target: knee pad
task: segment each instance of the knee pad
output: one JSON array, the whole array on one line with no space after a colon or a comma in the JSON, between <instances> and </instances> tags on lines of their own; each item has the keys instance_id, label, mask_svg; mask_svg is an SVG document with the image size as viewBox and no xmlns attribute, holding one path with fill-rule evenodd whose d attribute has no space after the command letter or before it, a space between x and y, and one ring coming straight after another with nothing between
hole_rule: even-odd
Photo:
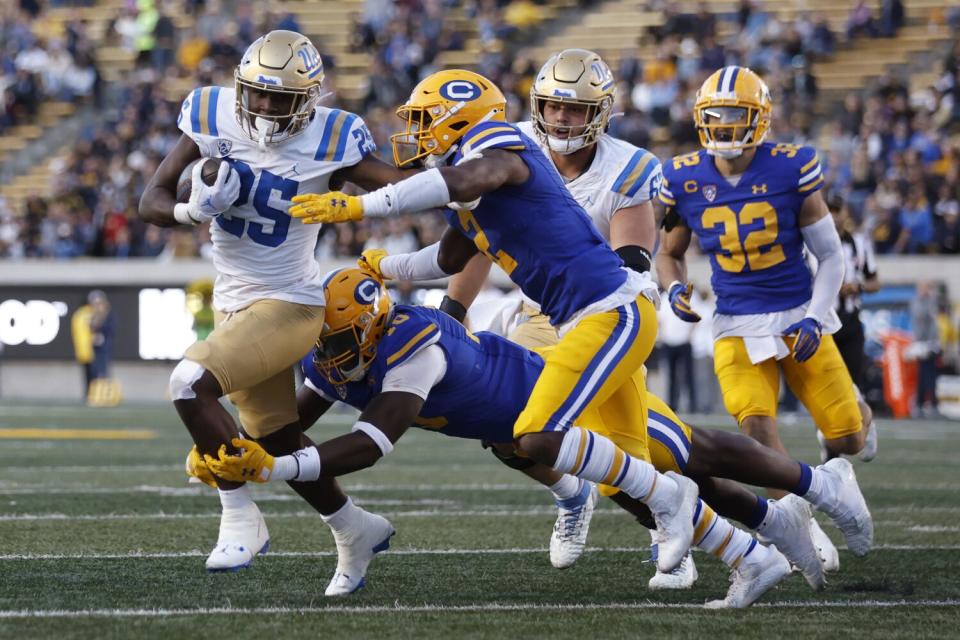
<instances>
[{"instance_id":1,"label":"knee pad","mask_svg":"<svg viewBox=\"0 0 960 640\"><path fill-rule=\"evenodd\" d=\"M493 455L501 462L511 468L520 471L528 469L535 466L536 462L529 458L520 456L515 453L505 454L501 453L495 445L488 441L482 441L482 446L490 450Z\"/></svg>"},{"instance_id":2,"label":"knee pad","mask_svg":"<svg viewBox=\"0 0 960 640\"><path fill-rule=\"evenodd\" d=\"M188 359L182 359L176 366L171 374L169 384L169 389L170 395L173 401L194 399L197 397L195 392L192 387L199 379L205 370L200 364Z\"/></svg>"}]
</instances>

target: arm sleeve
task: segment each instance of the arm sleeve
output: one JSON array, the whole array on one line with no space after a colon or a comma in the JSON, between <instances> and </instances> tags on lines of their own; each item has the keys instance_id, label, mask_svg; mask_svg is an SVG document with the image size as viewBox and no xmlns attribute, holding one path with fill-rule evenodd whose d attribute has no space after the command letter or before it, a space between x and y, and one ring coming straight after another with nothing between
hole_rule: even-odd
<instances>
[{"instance_id":1,"label":"arm sleeve","mask_svg":"<svg viewBox=\"0 0 960 640\"><path fill-rule=\"evenodd\" d=\"M814 223L800 228L805 244L818 261L818 269L814 277L811 301L806 314L820 322L833 306L839 293L844 277L844 266L841 243L831 216L827 215Z\"/></svg>"},{"instance_id":2,"label":"arm sleeve","mask_svg":"<svg viewBox=\"0 0 960 640\"><path fill-rule=\"evenodd\" d=\"M430 280L444 278L449 275L440 268L438 261L440 243L437 242L415 252L384 257L380 264L381 273L387 278L400 280L415 281Z\"/></svg>"},{"instance_id":3,"label":"arm sleeve","mask_svg":"<svg viewBox=\"0 0 960 640\"><path fill-rule=\"evenodd\" d=\"M382 386L382 392L394 391L411 393L425 400L434 386L441 381L446 372L446 360L443 350L434 343L421 349L398 365L392 368L385 374Z\"/></svg>"}]
</instances>

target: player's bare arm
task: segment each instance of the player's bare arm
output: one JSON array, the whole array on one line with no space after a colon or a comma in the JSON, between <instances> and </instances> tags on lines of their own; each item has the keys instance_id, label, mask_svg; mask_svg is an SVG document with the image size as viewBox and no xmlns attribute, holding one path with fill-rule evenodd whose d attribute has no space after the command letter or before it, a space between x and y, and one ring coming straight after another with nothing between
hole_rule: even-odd
<instances>
[{"instance_id":1,"label":"player's bare arm","mask_svg":"<svg viewBox=\"0 0 960 640\"><path fill-rule=\"evenodd\" d=\"M329 410L333 403L326 399L322 396L306 385L302 385L297 392L297 409L300 423L304 432L308 430L317 420Z\"/></svg>"},{"instance_id":2,"label":"player's bare arm","mask_svg":"<svg viewBox=\"0 0 960 640\"><path fill-rule=\"evenodd\" d=\"M687 274L685 255L692 238L692 232L688 227L682 224L676 224L669 229L665 228L661 236L661 247L656 258L656 265L659 284L666 290L672 282L686 282ZM675 215L668 211L668 216Z\"/></svg>"},{"instance_id":3,"label":"player's bare arm","mask_svg":"<svg viewBox=\"0 0 960 640\"><path fill-rule=\"evenodd\" d=\"M424 399L412 393L392 391L382 393L373 398L359 417L351 433L301 450L290 456L273 457L254 441L238 439L234 440L235 446L244 448L240 456L229 455L222 447L217 458L208 455L204 458L211 470L222 478L235 478L239 481L251 480L259 482L278 480L305 482L314 481L321 477L333 478L369 467L392 450L394 444L414 421L424 403Z\"/></svg>"},{"instance_id":4,"label":"player's bare arm","mask_svg":"<svg viewBox=\"0 0 960 640\"><path fill-rule=\"evenodd\" d=\"M440 305L440 309L460 321L465 321L466 311L472 304L481 290L489 275L492 263L488 257L478 253L471 258L460 272L455 274L450 278L446 295Z\"/></svg>"},{"instance_id":5,"label":"player's bare arm","mask_svg":"<svg viewBox=\"0 0 960 640\"><path fill-rule=\"evenodd\" d=\"M188 135L182 134L176 144L162 161L145 187L140 200L138 211L140 218L149 223L163 227L168 227L180 224L174 217L174 208L177 204L176 197L177 182L183 170L193 161L201 157L201 153L197 144Z\"/></svg>"},{"instance_id":6,"label":"player's bare arm","mask_svg":"<svg viewBox=\"0 0 960 640\"><path fill-rule=\"evenodd\" d=\"M399 182L419 172L419 170L413 169L404 170L384 162L372 155L367 155L358 163L338 170L331 177L330 183L331 187L339 189L346 182L350 182L368 191L372 191L390 184Z\"/></svg>"}]
</instances>

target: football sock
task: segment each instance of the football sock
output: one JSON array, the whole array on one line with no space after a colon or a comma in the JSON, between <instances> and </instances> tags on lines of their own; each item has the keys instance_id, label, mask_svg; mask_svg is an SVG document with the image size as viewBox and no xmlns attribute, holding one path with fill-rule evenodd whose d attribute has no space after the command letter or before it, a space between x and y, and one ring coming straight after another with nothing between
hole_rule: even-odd
<instances>
[{"instance_id":1,"label":"football sock","mask_svg":"<svg viewBox=\"0 0 960 640\"><path fill-rule=\"evenodd\" d=\"M678 490L677 484L671 479L658 473L650 463L630 456L604 436L578 427L572 427L565 434L554 468L561 472L571 474L586 480L619 488L628 495L645 503L656 513L668 510Z\"/></svg>"},{"instance_id":2,"label":"football sock","mask_svg":"<svg viewBox=\"0 0 960 640\"><path fill-rule=\"evenodd\" d=\"M809 486L804 494L798 494L816 507L819 507L825 500L831 498L827 495L829 487L828 482L826 482L825 473L821 467L811 468L811 476Z\"/></svg>"},{"instance_id":3,"label":"football sock","mask_svg":"<svg viewBox=\"0 0 960 640\"><path fill-rule=\"evenodd\" d=\"M320 514L322 519L333 531L338 532L349 530L359 521L362 510L353 503L351 498L347 497L345 504L340 509L329 515Z\"/></svg>"},{"instance_id":4,"label":"football sock","mask_svg":"<svg viewBox=\"0 0 960 640\"><path fill-rule=\"evenodd\" d=\"M575 497L581 492L583 481L576 477L568 474L564 474L559 481L549 487L550 490L556 500L561 501L570 499Z\"/></svg>"},{"instance_id":5,"label":"football sock","mask_svg":"<svg viewBox=\"0 0 960 640\"><path fill-rule=\"evenodd\" d=\"M736 568L743 559L755 552L758 542L745 532L732 526L727 520L717 515L709 505L698 499L698 503L694 516L694 529L693 544L712 555L719 558L732 569Z\"/></svg>"},{"instance_id":6,"label":"football sock","mask_svg":"<svg viewBox=\"0 0 960 640\"><path fill-rule=\"evenodd\" d=\"M218 492L223 510L234 509L238 509L243 508L249 505L254 504L252 498L249 486L245 484L238 488L229 490L218 489Z\"/></svg>"},{"instance_id":7,"label":"football sock","mask_svg":"<svg viewBox=\"0 0 960 640\"><path fill-rule=\"evenodd\" d=\"M748 527L755 530L759 528L767 516L769 504L767 499L757 496L753 512L748 520L743 523Z\"/></svg>"}]
</instances>

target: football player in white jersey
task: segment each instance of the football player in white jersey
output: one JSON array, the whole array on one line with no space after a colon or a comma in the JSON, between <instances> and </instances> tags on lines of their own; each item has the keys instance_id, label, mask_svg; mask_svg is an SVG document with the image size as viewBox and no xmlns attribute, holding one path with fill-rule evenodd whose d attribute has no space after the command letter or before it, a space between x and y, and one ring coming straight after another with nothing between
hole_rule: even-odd
<instances>
[{"instance_id":1,"label":"football player in white jersey","mask_svg":"<svg viewBox=\"0 0 960 640\"><path fill-rule=\"evenodd\" d=\"M210 224L217 277L214 292L216 327L206 340L191 345L169 378L173 404L197 445L188 461L203 453L212 454L238 434L237 426L218 400L226 394L237 407L243 430L278 451L291 452L304 446L297 411L293 367L311 348L324 325L323 279L313 253L320 228L289 217L287 210L293 197L301 193L324 192L348 180L368 189L403 179L404 173L373 158L374 140L360 116L320 106L323 67L320 55L308 38L296 32L277 30L257 39L245 52L235 72L235 87L206 86L193 90L185 100L177 123L183 134L159 166L140 199L139 214L145 221L161 226ZM217 480L223 510L218 540L205 565L209 571L229 571L249 566L255 555L266 551L270 540L262 517L245 484ZM189 203L176 203L178 176L193 161L202 157L223 159L215 184L207 186L201 176L203 162L194 165ZM334 513L347 499L341 492L327 489L303 496L322 514ZM385 519L372 515L365 528L386 538L394 531Z\"/></svg>"},{"instance_id":2,"label":"football player in white jersey","mask_svg":"<svg viewBox=\"0 0 960 640\"><path fill-rule=\"evenodd\" d=\"M601 234L631 269L649 271L657 233L652 203L662 178L660 163L652 153L607 134L613 108L615 83L611 70L597 53L581 49L568 49L551 56L538 73L530 93L532 120L516 125L536 142L558 171L572 195L588 214ZM593 485L518 456L506 445L489 445L499 460L551 488L559 511L550 544L550 560L557 569L571 566L582 554L598 492ZM462 321L488 275L491 263L484 255L476 255L462 272L453 276L441 309ZM533 301L525 298L516 311L516 326L507 337L528 348L551 346L558 342L557 331ZM693 576L692 558L688 557L675 571ZM663 588L660 582L677 579L659 573L650 586Z\"/></svg>"}]
</instances>

